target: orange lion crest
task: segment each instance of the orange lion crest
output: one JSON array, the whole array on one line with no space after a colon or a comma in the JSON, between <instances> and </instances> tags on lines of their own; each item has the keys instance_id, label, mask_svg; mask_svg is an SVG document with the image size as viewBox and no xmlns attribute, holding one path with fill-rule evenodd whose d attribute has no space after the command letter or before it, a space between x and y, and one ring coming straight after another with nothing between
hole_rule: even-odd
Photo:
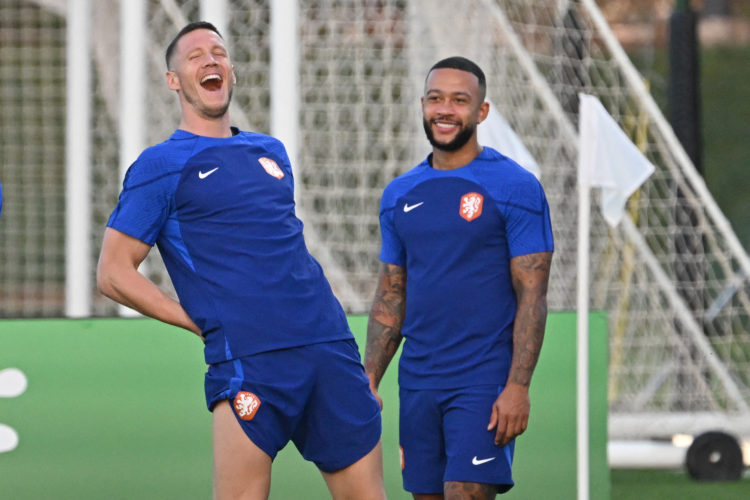
<instances>
[{"instance_id":1,"label":"orange lion crest","mask_svg":"<svg viewBox=\"0 0 750 500\"><path fill-rule=\"evenodd\" d=\"M284 173L277 163L273 160L266 157L262 157L257 160L268 174L278 179L282 179L284 177Z\"/></svg>"},{"instance_id":2,"label":"orange lion crest","mask_svg":"<svg viewBox=\"0 0 750 500\"><path fill-rule=\"evenodd\" d=\"M245 391L241 391L237 395L234 400L233 406L236 413L240 419L248 421L253 419L257 412L261 404L260 399L253 393Z\"/></svg>"},{"instance_id":3,"label":"orange lion crest","mask_svg":"<svg viewBox=\"0 0 750 500\"><path fill-rule=\"evenodd\" d=\"M473 191L462 196L459 209L459 213L461 217L468 221L471 221L477 218L482 214L483 202L483 196L480 194Z\"/></svg>"}]
</instances>

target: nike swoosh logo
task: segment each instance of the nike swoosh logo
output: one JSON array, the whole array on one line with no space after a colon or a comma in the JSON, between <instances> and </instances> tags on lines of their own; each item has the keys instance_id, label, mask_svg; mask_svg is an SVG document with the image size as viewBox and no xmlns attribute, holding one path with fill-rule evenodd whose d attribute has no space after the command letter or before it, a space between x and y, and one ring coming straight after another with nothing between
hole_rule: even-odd
<instances>
[{"instance_id":1,"label":"nike swoosh logo","mask_svg":"<svg viewBox=\"0 0 750 500\"><path fill-rule=\"evenodd\" d=\"M206 172L199 171L198 175L200 179L204 179L220 168L218 167L213 168L213 169Z\"/></svg>"},{"instance_id":2,"label":"nike swoosh logo","mask_svg":"<svg viewBox=\"0 0 750 500\"><path fill-rule=\"evenodd\" d=\"M410 206L408 203L404 204L403 211L405 212L409 212L414 209L422 205L425 202L421 202Z\"/></svg>"},{"instance_id":3,"label":"nike swoosh logo","mask_svg":"<svg viewBox=\"0 0 750 500\"><path fill-rule=\"evenodd\" d=\"M476 466L476 465L480 465L491 461L495 459L497 457L493 457L484 459L478 459L475 455L472 460L472 464Z\"/></svg>"}]
</instances>

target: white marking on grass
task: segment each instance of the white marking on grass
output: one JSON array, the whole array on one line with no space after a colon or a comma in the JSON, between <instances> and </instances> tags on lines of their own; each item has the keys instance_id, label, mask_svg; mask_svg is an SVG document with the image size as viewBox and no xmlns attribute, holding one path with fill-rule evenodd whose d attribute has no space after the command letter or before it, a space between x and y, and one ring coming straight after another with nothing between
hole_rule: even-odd
<instances>
[{"instance_id":1,"label":"white marking on grass","mask_svg":"<svg viewBox=\"0 0 750 500\"><path fill-rule=\"evenodd\" d=\"M0 397L9 398L16 397L22 394L27 389L27 379L23 372L15 368L9 368L0 370Z\"/></svg>"},{"instance_id":2,"label":"white marking on grass","mask_svg":"<svg viewBox=\"0 0 750 500\"><path fill-rule=\"evenodd\" d=\"M26 376L23 372L15 368L7 368L0 371L0 397L7 398L11 398L16 397L24 393L28 385ZM18 434L14 429L7 425L0 423L0 453L8 452L13 450L18 446L19 440Z\"/></svg>"}]
</instances>

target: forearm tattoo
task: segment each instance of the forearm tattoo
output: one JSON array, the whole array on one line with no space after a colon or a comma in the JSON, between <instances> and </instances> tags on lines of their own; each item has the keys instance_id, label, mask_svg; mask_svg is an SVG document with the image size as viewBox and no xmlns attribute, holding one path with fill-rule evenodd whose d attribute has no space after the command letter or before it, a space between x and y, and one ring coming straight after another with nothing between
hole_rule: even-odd
<instances>
[{"instance_id":1,"label":"forearm tattoo","mask_svg":"<svg viewBox=\"0 0 750 500\"><path fill-rule=\"evenodd\" d=\"M402 340L401 331L405 309L405 294L406 276L405 269L399 266L384 264L380 273L380 277L373 302L368 322L365 358L365 368L368 374L373 374L378 382L379 381L397 350Z\"/></svg>"},{"instance_id":2,"label":"forearm tattoo","mask_svg":"<svg viewBox=\"0 0 750 500\"><path fill-rule=\"evenodd\" d=\"M511 259L511 273L517 300L517 308L513 335L514 345L512 362L509 381L526 386L530 384L531 378L539 356L543 340L547 313L547 305L546 298L552 253L545 252L525 255Z\"/></svg>"}]
</instances>

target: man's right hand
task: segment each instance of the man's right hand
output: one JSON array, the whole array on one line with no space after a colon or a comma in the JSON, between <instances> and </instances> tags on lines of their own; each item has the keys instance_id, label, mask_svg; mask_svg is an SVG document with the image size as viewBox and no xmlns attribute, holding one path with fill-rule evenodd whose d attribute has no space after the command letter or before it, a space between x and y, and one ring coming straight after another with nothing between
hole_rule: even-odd
<instances>
[{"instance_id":1,"label":"man's right hand","mask_svg":"<svg viewBox=\"0 0 750 500\"><path fill-rule=\"evenodd\" d=\"M379 405L382 412L383 407L383 403L382 399L379 394L379 392L377 388L373 382L371 378L370 381L370 389L372 393Z\"/></svg>"}]
</instances>

